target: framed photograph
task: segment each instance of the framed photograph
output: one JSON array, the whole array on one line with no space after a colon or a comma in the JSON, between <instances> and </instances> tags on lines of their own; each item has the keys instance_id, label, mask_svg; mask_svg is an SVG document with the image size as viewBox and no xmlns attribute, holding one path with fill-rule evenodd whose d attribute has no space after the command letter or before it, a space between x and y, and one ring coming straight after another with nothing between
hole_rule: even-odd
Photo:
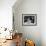
<instances>
[{"instance_id":1,"label":"framed photograph","mask_svg":"<svg viewBox=\"0 0 46 46\"><path fill-rule=\"evenodd\" d=\"M22 14L22 25L27 26L36 26L37 24L37 14Z\"/></svg>"}]
</instances>

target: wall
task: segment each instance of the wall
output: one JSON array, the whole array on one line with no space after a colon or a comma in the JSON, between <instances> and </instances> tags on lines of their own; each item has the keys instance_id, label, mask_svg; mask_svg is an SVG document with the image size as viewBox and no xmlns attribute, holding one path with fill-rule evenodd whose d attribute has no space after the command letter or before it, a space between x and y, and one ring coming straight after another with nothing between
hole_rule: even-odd
<instances>
[{"instance_id":1,"label":"wall","mask_svg":"<svg viewBox=\"0 0 46 46\"><path fill-rule=\"evenodd\" d=\"M36 45L37 46L41 46L41 24L40 26L41 22L40 23L41 19L41 12L40 14L41 10L41 3L40 5L41 1L39 0L22 0L22 2L17 5L17 3L13 6L13 10L14 18L15 22L14 20L15 28L15 32L17 29L18 32L22 32L23 34L24 39L27 39L25 38L29 39L34 40ZM37 26L22 26L22 14L37 14ZM18 2L19 2L19 1L18 0Z\"/></svg>"},{"instance_id":2,"label":"wall","mask_svg":"<svg viewBox=\"0 0 46 46\"><path fill-rule=\"evenodd\" d=\"M10 29L12 29L12 8L13 4L17 1L15 0L0 0L0 27L6 27Z\"/></svg>"},{"instance_id":3,"label":"wall","mask_svg":"<svg viewBox=\"0 0 46 46\"><path fill-rule=\"evenodd\" d=\"M46 46L46 0L42 0L41 3L41 37L42 39L41 38L42 42L42 46Z\"/></svg>"}]
</instances>

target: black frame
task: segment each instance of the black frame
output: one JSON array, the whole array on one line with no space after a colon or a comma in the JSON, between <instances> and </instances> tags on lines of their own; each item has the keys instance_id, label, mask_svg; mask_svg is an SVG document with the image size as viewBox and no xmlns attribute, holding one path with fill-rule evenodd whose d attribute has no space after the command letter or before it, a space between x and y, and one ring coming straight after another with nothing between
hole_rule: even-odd
<instances>
[{"instance_id":1,"label":"black frame","mask_svg":"<svg viewBox=\"0 0 46 46\"><path fill-rule=\"evenodd\" d=\"M37 14L22 14L22 26L36 26L37 24ZM27 16L34 16L35 18L35 24L34 24L30 25L32 24L28 25L25 25L24 22L24 17Z\"/></svg>"}]
</instances>

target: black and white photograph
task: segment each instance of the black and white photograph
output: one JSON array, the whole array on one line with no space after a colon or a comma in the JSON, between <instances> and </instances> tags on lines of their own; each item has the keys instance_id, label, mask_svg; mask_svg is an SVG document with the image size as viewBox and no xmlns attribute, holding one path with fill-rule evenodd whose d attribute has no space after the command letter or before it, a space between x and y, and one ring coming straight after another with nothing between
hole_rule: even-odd
<instances>
[{"instance_id":1,"label":"black and white photograph","mask_svg":"<svg viewBox=\"0 0 46 46\"><path fill-rule=\"evenodd\" d=\"M28 26L35 26L37 23L37 16L36 15L38 14L22 14L22 22L23 20L22 25L26 25L25 26L27 25Z\"/></svg>"}]
</instances>

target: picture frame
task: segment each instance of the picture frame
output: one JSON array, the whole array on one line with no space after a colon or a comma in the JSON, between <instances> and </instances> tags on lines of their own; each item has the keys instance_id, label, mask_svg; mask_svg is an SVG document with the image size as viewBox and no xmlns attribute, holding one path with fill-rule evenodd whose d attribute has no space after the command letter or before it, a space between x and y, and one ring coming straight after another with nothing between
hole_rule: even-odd
<instances>
[{"instance_id":1,"label":"picture frame","mask_svg":"<svg viewBox=\"0 0 46 46\"><path fill-rule=\"evenodd\" d=\"M37 14L22 14L22 26L36 26L37 24Z\"/></svg>"}]
</instances>

